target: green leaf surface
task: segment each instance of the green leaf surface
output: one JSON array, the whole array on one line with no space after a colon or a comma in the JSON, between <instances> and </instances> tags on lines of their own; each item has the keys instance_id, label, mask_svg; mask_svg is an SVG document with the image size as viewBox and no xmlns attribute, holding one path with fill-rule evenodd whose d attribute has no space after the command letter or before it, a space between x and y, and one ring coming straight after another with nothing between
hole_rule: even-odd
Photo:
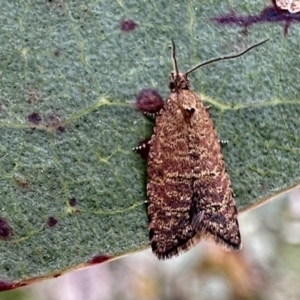
<instances>
[{"instance_id":1,"label":"green leaf surface","mask_svg":"<svg viewBox=\"0 0 300 300\"><path fill-rule=\"evenodd\" d=\"M171 39L175 40L180 71L185 71L197 63L213 57L236 52L268 37L273 40L238 59L219 63L205 67L190 76L192 86L205 102L212 105L211 113L220 137L229 141L223 152L239 210L245 210L299 183L300 173L300 104L298 74L300 68L299 51L300 28L297 24L290 29L288 36L284 39L282 26L278 23L257 24L248 29L248 35L243 35L242 28L220 26L210 19L228 12L233 8L237 13L246 15L260 13L266 1L167 1L163 0L151 1L79 1L75 0L25 1L2 1L0 17L0 193L0 219L7 221L12 231L10 238L0 239L0 279L6 282L26 281L32 278L46 276L87 263L96 255L101 254L114 257L148 246L147 219L144 203L146 196L146 163L131 150L141 140L151 136L153 124L134 109L135 96L142 88L151 87L156 89L166 98L168 94L168 77L172 67L170 56ZM120 31L120 20L132 19L139 26L131 32ZM38 116L31 113L36 113L42 118L37 126L27 120ZM70 206L70 198L76 199L76 206ZM58 220L57 224L51 228L51 220Z\"/></svg>"}]
</instances>

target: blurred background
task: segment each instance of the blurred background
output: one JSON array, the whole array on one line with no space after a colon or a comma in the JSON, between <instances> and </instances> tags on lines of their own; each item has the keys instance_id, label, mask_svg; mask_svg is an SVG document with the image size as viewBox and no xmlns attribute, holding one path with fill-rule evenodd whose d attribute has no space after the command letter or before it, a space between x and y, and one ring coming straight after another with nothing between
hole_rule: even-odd
<instances>
[{"instance_id":1,"label":"blurred background","mask_svg":"<svg viewBox=\"0 0 300 300\"><path fill-rule=\"evenodd\" d=\"M187 253L168 261L158 261L152 254L150 249L110 262L103 263L89 268L72 272L58 278L46 280L18 290L0 293L0 300L30 300L40 299L47 300L96 300L101 299L106 300L122 299L127 300L154 300L158 299L169 300L206 299L215 300L256 299L289 300L300 299L300 189L296 189L285 196L271 201L257 208L240 215L239 220L243 243L243 250L235 253L227 252L211 243L202 242Z\"/></svg>"}]
</instances>

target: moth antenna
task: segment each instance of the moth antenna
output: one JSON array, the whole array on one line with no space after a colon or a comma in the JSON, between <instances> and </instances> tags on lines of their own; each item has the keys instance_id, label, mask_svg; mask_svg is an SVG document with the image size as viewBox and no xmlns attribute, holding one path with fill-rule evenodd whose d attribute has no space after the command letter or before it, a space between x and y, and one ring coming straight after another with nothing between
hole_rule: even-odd
<instances>
[{"instance_id":1,"label":"moth antenna","mask_svg":"<svg viewBox=\"0 0 300 300\"><path fill-rule=\"evenodd\" d=\"M175 76L177 76L179 74L178 67L176 59L176 51L175 44L172 38L172 57L173 65Z\"/></svg>"},{"instance_id":2,"label":"moth antenna","mask_svg":"<svg viewBox=\"0 0 300 300\"><path fill-rule=\"evenodd\" d=\"M224 56L212 59L204 62L194 67L185 73L186 76L202 66L217 62L218 61L230 59L233 59L239 57L243 55L249 51L263 44L269 40L269 38L267 39L262 41L249 47L238 53L231 55ZM173 46L174 48L175 46L173 42ZM175 51L175 47L174 51L173 55L174 55ZM177 64L176 67L177 69Z\"/></svg>"}]
</instances>

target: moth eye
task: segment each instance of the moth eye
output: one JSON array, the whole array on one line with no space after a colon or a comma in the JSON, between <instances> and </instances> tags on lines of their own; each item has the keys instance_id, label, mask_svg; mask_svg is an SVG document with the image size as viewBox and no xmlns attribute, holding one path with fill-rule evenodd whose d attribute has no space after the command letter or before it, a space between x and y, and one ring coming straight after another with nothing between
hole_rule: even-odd
<instances>
[{"instance_id":1,"label":"moth eye","mask_svg":"<svg viewBox=\"0 0 300 300\"><path fill-rule=\"evenodd\" d=\"M172 78L169 82L169 89L171 89L171 90L175 88L175 82Z\"/></svg>"}]
</instances>

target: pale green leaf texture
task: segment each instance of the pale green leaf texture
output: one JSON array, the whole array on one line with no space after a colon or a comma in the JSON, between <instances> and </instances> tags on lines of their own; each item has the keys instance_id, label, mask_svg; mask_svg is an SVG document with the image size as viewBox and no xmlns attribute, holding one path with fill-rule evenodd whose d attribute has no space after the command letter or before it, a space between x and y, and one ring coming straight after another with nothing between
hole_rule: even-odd
<instances>
[{"instance_id":1,"label":"pale green leaf texture","mask_svg":"<svg viewBox=\"0 0 300 300\"><path fill-rule=\"evenodd\" d=\"M1 1L0 24L0 103L0 217L8 222L14 232L10 238L0 240L0 280L12 282L55 273L88 261L94 256L100 254L116 256L143 248L148 245L146 212L144 204L146 197L146 163L131 150L141 140L151 136L153 122L134 109L135 96L142 88L151 87L156 89L166 98L168 94L168 76L172 68L170 53L171 38L176 42L179 67L183 72L197 63L213 57L235 52L269 37L271 41L240 58L207 66L190 76L193 87L205 102L212 105L211 113L220 137L229 141L223 152L234 189L239 210L244 210L299 183L300 171L300 153L299 42L300 28L296 23L285 39L281 24L259 24L249 28L248 36L242 33L242 28L221 26L214 23L211 18L230 11L231 6L240 14L257 14L263 9L264 1L229 1L196 1L135 0L121 1L44 1L16 1ZM133 19L138 25L134 31L122 32L118 24L125 19ZM35 111L43 118L35 130L27 117ZM47 225L49 216L59 221L53 228ZM78 203L72 208L68 202L73 196Z\"/></svg>"}]
</instances>

